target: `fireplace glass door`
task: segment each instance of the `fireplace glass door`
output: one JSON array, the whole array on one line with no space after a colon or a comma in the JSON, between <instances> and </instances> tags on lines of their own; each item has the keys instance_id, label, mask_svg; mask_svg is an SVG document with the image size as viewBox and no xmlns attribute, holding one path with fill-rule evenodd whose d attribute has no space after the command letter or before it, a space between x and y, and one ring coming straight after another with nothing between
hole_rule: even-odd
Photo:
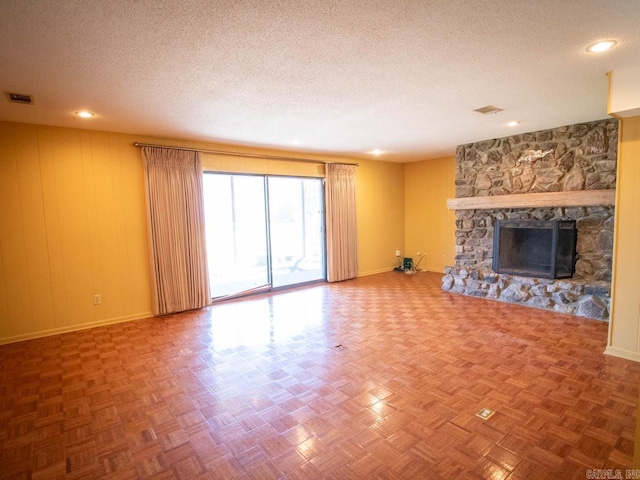
<instances>
[{"instance_id":1,"label":"fireplace glass door","mask_svg":"<svg viewBox=\"0 0 640 480\"><path fill-rule=\"evenodd\" d=\"M544 278L572 278L575 268L576 232L576 223L572 220L534 221L498 220L494 226L493 268L494 272L524 276Z\"/></svg>"}]
</instances>

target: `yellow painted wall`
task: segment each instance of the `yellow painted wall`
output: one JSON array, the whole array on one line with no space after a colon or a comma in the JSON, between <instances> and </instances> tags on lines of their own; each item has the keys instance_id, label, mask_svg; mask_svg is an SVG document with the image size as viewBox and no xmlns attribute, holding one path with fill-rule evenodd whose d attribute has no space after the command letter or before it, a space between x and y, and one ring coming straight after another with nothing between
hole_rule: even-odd
<instances>
[{"instance_id":1,"label":"yellow painted wall","mask_svg":"<svg viewBox=\"0 0 640 480\"><path fill-rule=\"evenodd\" d=\"M455 197L455 157L449 157L437 159L405 164L405 249L402 255L416 259L418 251L425 256L417 268L435 272L443 272L445 266L455 265L455 214L453 210L448 210L446 206L446 199Z\"/></svg>"},{"instance_id":2,"label":"yellow painted wall","mask_svg":"<svg viewBox=\"0 0 640 480\"><path fill-rule=\"evenodd\" d=\"M143 168L139 149L133 146L133 142L151 143L242 152L295 156L299 154L150 137L0 122L0 343L151 316L151 288ZM404 243L403 165L376 161L361 161L357 174L359 261L361 275L390 270L395 264L393 252ZM202 160L206 170L323 177L325 167L319 164L234 157L205 154ZM305 158L336 161L341 159L305 154ZM94 294L102 295L102 305L93 305Z\"/></svg>"},{"instance_id":3,"label":"yellow painted wall","mask_svg":"<svg viewBox=\"0 0 640 480\"><path fill-rule=\"evenodd\" d=\"M397 264L395 251L403 248L404 242L404 165L395 163L365 160L360 162L356 177L356 193L358 236L359 268L360 276L368 275L392 270Z\"/></svg>"},{"instance_id":4,"label":"yellow painted wall","mask_svg":"<svg viewBox=\"0 0 640 480\"><path fill-rule=\"evenodd\" d=\"M640 215L638 210L640 206L640 117L621 120L619 138L616 209L616 220L614 236L614 251L611 317L609 329L609 342L606 352L618 356L640 361Z\"/></svg>"},{"instance_id":5,"label":"yellow painted wall","mask_svg":"<svg viewBox=\"0 0 640 480\"><path fill-rule=\"evenodd\" d=\"M245 173L267 175L265 174L276 175L314 177L325 177L325 168L324 164L271 160L233 156L227 156L205 153L203 156L203 169L209 171L229 173Z\"/></svg>"},{"instance_id":6,"label":"yellow painted wall","mask_svg":"<svg viewBox=\"0 0 640 480\"><path fill-rule=\"evenodd\" d=\"M0 123L0 341L14 340L75 329L84 326L148 316L151 312L143 179L139 154L125 136L85 131ZM102 295L102 305L93 306L93 294Z\"/></svg>"}]
</instances>

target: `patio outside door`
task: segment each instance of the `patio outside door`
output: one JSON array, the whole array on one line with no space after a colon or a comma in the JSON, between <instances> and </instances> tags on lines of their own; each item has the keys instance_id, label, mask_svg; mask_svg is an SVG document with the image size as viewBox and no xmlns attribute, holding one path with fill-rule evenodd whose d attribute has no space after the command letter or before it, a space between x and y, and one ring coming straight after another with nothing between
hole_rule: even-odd
<instances>
[{"instance_id":1,"label":"patio outside door","mask_svg":"<svg viewBox=\"0 0 640 480\"><path fill-rule=\"evenodd\" d=\"M204 178L204 191L208 263L212 298L240 295L262 290L300 284L325 278L324 217L323 187L321 179L309 178L221 174L205 173Z\"/></svg>"},{"instance_id":2,"label":"patio outside door","mask_svg":"<svg viewBox=\"0 0 640 480\"><path fill-rule=\"evenodd\" d=\"M269 211L272 281L273 288L308 282L325 278L324 253L324 229L323 188L321 179L286 177L268 177Z\"/></svg>"}]
</instances>

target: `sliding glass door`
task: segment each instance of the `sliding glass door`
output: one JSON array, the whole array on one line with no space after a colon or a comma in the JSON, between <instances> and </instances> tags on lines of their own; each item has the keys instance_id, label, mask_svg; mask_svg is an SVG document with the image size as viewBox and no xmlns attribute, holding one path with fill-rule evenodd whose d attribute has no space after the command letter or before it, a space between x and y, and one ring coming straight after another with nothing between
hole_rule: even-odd
<instances>
[{"instance_id":1,"label":"sliding glass door","mask_svg":"<svg viewBox=\"0 0 640 480\"><path fill-rule=\"evenodd\" d=\"M324 278L323 190L321 180L317 179L282 177L268 177L268 187L272 272L272 286L276 287L297 284Z\"/></svg>"},{"instance_id":2,"label":"sliding glass door","mask_svg":"<svg viewBox=\"0 0 640 480\"><path fill-rule=\"evenodd\" d=\"M309 178L219 174L207 173L204 177L204 190L208 262L212 298L236 295L262 289L275 288L325 279L324 214L324 204L322 183L320 179Z\"/></svg>"},{"instance_id":3,"label":"sliding glass door","mask_svg":"<svg viewBox=\"0 0 640 480\"><path fill-rule=\"evenodd\" d=\"M205 206L207 253L211 294L212 298L228 296L269 286L270 282L267 259L268 245L265 214L266 208L264 178L256 176L205 174L203 179Z\"/></svg>"}]
</instances>

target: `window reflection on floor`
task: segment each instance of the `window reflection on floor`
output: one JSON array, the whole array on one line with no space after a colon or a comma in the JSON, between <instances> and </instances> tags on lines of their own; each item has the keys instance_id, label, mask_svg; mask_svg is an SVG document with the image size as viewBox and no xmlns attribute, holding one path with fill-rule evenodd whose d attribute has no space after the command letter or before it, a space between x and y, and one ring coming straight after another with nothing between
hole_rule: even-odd
<instances>
[{"instance_id":1,"label":"window reflection on floor","mask_svg":"<svg viewBox=\"0 0 640 480\"><path fill-rule=\"evenodd\" d=\"M288 292L282 292L272 295L219 304L211 306L212 332L212 346L216 351L241 346L250 346L267 345L273 343L285 342L309 329L319 327L322 323L324 314L323 309L324 287L308 287L304 289Z\"/></svg>"}]
</instances>

